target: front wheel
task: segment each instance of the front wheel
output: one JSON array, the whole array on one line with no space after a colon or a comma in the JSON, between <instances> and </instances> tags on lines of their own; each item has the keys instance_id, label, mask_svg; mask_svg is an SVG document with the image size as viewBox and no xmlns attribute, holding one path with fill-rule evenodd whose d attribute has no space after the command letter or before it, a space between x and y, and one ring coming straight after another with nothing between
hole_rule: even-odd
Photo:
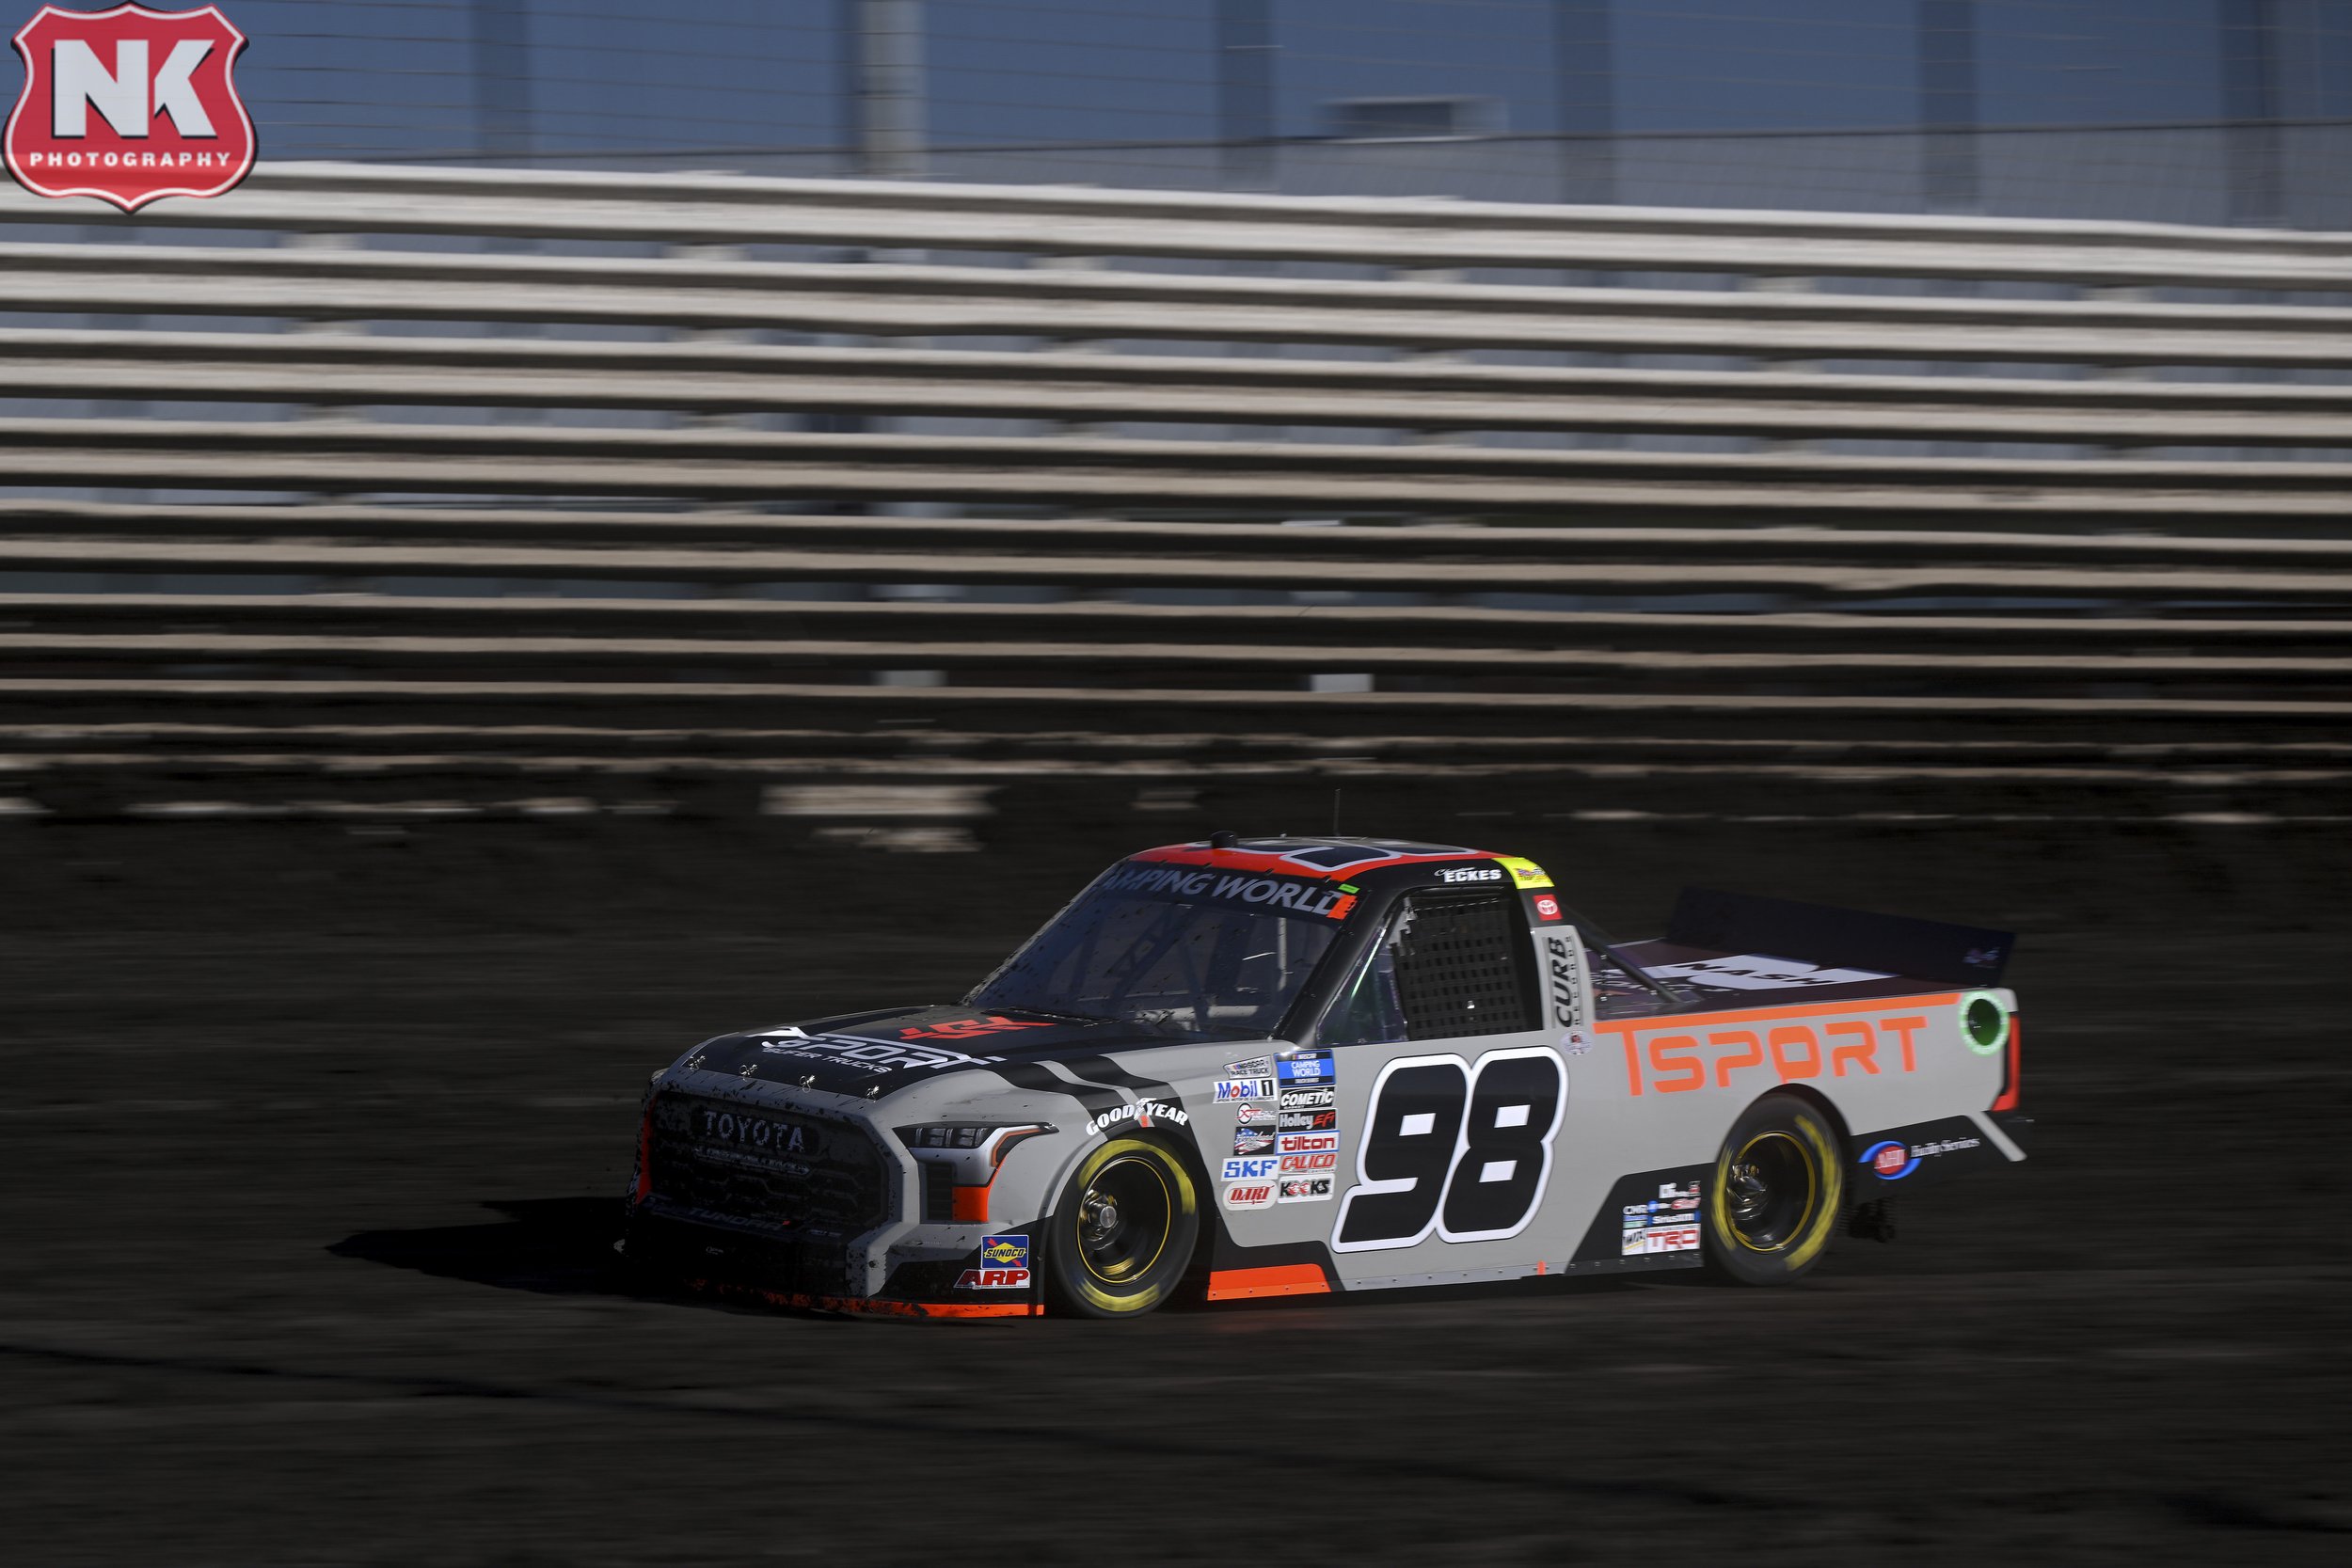
<instances>
[{"instance_id":1,"label":"front wheel","mask_svg":"<svg viewBox=\"0 0 2352 1568\"><path fill-rule=\"evenodd\" d=\"M1741 1284L1772 1285L1792 1282L1809 1270L1826 1250L1843 1201L1844 1168L1834 1132L1821 1113L1804 1099L1773 1094L1750 1106L1734 1125L1717 1158L1707 1199L1704 1227L1707 1264L1715 1275Z\"/></svg>"},{"instance_id":2,"label":"front wheel","mask_svg":"<svg viewBox=\"0 0 2352 1568\"><path fill-rule=\"evenodd\" d=\"M1042 1262L1049 1299L1057 1309L1091 1317L1126 1317L1148 1312L1169 1298L1189 1266L1200 1225L1197 1185L1184 1164L1160 1145L1144 1138L1113 1138L1089 1153L1073 1174L1054 1216Z\"/></svg>"}]
</instances>

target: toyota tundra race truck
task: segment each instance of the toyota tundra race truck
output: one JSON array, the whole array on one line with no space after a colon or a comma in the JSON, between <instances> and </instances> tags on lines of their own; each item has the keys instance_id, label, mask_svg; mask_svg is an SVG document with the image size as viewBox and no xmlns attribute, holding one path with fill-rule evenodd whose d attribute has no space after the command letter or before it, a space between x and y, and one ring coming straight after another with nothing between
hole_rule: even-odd
<instances>
[{"instance_id":1,"label":"toyota tundra race truck","mask_svg":"<svg viewBox=\"0 0 2352 1568\"><path fill-rule=\"evenodd\" d=\"M623 1248L631 1263L699 1288L819 1310L929 1316L1132 1315L1181 1295L1213 1301L1702 1267L1739 1284L1786 1284L1811 1269L1840 1229L1871 1230L1894 1190L2022 1158L2016 1001L1998 985L2011 939L2003 932L1686 889L1661 939L1616 944L1572 909L1531 860L1459 847L1382 839L1220 835L1146 851L1110 866L961 1003L875 1010L723 1035L694 1047L655 1077L644 1101Z\"/></svg>"}]
</instances>

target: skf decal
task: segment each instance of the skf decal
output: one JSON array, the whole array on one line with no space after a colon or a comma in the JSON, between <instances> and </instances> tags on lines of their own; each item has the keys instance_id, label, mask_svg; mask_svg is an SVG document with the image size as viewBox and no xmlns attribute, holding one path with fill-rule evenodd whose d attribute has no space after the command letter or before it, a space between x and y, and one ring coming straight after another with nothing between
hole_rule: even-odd
<instances>
[{"instance_id":1,"label":"skf decal","mask_svg":"<svg viewBox=\"0 0 2352 1568\"><path fill-rule=\"evenodd\" d=\"M1132 1104L1119 1106L1104 1111L1090 1120L1085 1130L1089 1135L1104 1132L1111 1128L1132 1120L1142 1130L1152 1129L1156 1121L1162 1120L1180 1127L1189 1125L1189 1115L1178 1107L1154 1100L1147 1099Z\"/></svg>"},{"instance_id":2,"label":"skf decal","mask_svg":"<svg viewBox=\"0 0 2352 1568\"><path fill-rule=\"evenodd\" d=\"M963 1270L955 1288L961 1290L999 1290L1026 1288L1033 1274L1029 1267L1029 1238L1025 1234L983 1237L979 1251L984 1267Z\"/></svg>"},{"instance_id":3,"label":"skf decal","mask_svg":"<svg viewBox=\"0 0 2352 1568\"><path fill-rule=\"evenodd\" d=\"M1228 1181L1270 1179L1276 1174L1278 1160L1272 1157L1259 1158L1236 1158L1224 1161L1221 1179Z\"/></svg>"}]
</instances>

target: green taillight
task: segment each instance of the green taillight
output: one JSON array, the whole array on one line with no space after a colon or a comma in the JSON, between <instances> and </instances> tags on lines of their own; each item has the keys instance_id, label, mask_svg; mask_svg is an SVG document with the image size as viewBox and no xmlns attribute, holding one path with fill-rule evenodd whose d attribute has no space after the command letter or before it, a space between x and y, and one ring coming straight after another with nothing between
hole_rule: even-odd
<instances>
[{"instance_id":1,"label":"green taillight","mask_svg":"<svg viewBox=\"0 0 2352 1568\"><path fill-rule=\"evenodd\" d=\"M1997 1053L2007 1044L2010 1027L2010 1012L1994 993L1979 991L1966 994L1960 1003L1961 1037L1972 1051L1987 1056Z\"/></svg>"}]
</instances>

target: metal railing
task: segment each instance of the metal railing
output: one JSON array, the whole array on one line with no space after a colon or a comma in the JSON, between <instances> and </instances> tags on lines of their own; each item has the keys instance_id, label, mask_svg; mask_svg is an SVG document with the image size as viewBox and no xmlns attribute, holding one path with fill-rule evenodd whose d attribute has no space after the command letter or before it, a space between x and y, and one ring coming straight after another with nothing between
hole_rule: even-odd
<instances>
[{"instance_id":1,"label":"metal railing","mask_svg":"<svg viewBox=\"0 0 2352 1568\"><path fill-rule=\"evenodd\" d=\"M222 201L169 204L61 240L56 204L0 197L0 733L36 794L106 777L389 767L643 768L871 773L922 728L924 768L1224 767L1351 754L1425 768L1417 736L1467 767L1585 752L1766 769L1821 746L1865 749L1878 768L2124 767L2150 744L2271 772L2332 764L2352 703L2352 235L2067 224L761 180L274 166Z\"/></svg>"}]
</instances>

